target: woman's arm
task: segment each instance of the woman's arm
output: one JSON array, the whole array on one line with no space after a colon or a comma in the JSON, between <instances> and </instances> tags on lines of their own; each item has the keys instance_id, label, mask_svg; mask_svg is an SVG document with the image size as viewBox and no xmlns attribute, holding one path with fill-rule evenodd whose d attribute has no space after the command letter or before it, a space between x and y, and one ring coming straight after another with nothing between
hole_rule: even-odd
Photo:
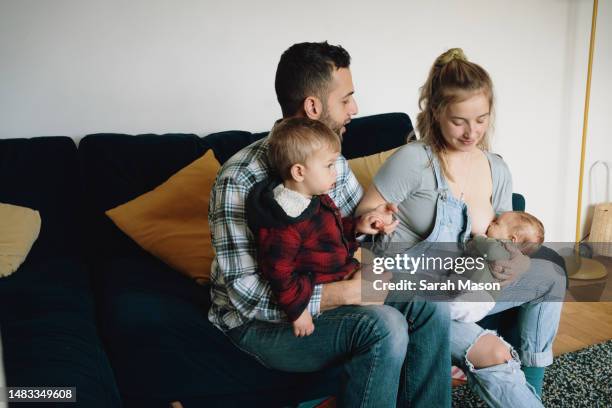
<instances>
[{"instance_id":1,"label":"woman's arm","mask_svg":"<svg viewBox=\"0 0 612 408\"><path fill-rule=\"evenodd\" d=\"M513 187L512 176L509 167L501 157L494 154L493 157L497 170L495 179L493 180L494 184L493 198L494 210L497 215L507 211L512 211L512 199Z\"/></svg>"},{"instance_id":2,"label":"woman's arm","mask_svg":"<svg viewBox=\"0 0 612 408\"><path fill-rule=\"evenodd\" d=\"M358 206L355 213L356 216L360 216L375 209L381 205L386 203L386 201L376 188L374 184L371 184L369 188L367 189Z\"/></svg>"},{"instance_id":3,"label":"woman's arm","mask_svg":"<svg viewBox=\"0 0 612 408\"><path fill-rule=\"evenodd\" d=\"M421 144L413 143L402 147L386 160L377 173L372 183L367 189L356 210L356 215L362 215L377 208L386 203L390 203L399 204L403 201L421 185L423 171L426 169L427 155Z\"/></svg>"},{"instance_id":4,"label":"woman's arm","mask_svg":"<svg viewBox=\"0 0 612 408\"><path fill-rule=\"evenodd\" d=\"M405 146L397 150L382 166L374 178L373 182L367 189L355 212L356 216L369 217L367 216L382 217L384 226L371 232L361 231L370 234L382 233L389 234L395 230L400 221L392 216L398 212L398 205L420 186L422 181L423 159L424 152L422 146L414 144Z\"/></svg>"}]
</instances>

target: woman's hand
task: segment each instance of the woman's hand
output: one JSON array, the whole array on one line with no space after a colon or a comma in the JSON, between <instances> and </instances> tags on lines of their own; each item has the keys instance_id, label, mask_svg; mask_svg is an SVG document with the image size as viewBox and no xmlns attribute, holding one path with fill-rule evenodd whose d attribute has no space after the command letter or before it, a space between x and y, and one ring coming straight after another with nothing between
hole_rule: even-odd
<instances>
[{"instance_id":1,"label":"woman's hand","mask_svg":"<svg viewBox=\"0 0 612 408\"><path fill-rule=\"evenodd\" d=\"M504 246L510 254L510 260L505 260L495 261L490 264L492 275L500 281L502 287L505 287L519 279L522 275L530 269L531 261L529 257L521 253L518 247L512 243L503 243Z\"/></svg>"}]
</instances>

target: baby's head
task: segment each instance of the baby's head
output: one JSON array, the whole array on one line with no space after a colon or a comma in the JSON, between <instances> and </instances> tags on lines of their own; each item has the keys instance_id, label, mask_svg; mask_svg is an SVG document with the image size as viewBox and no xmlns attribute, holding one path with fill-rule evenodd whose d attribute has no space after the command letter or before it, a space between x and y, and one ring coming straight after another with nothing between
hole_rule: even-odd
<instances>
[{"instance_id":1,"label":"baby's head","mask_svg":"<svg viewBox=\"0 0 612 408\"><path fill-rule=\"evenodd\" d=\"M486 235L491 238L509 240L515 243L520 244L519 247L524 254L529 255L535 252L544 241L544 225L535 217L527 212L509 211L503 213L491 222L487 230Z\"/></svg>"},{"instance_id":2,"label":"baby's head","mask_svg":"<svg viewBox=\"0 0 612 408\"><path fill-rule=\"evenodd\" d=\"M326 193L334 186L337 177L335 162L340 154L341 144L339 136L321 122L307 118L288 118L277 123L272 130L268 140L269 145L268 158L270 165L282 179L285 186L306 195L317 195Z\"/></svg>"}]
</instances>

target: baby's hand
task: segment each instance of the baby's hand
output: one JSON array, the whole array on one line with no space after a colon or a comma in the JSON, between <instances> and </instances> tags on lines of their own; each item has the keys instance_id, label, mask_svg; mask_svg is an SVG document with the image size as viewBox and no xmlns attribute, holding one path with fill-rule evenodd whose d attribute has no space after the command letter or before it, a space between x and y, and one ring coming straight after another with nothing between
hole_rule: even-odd
<instances>
[{"instance_id":1,"label":"baby's hand","mask_svg":"<svg viewBox=\"0 0 612 408\"><path fill-rule=\"evenodd\" d=\"M312 334L314 330L314 325L312 319L312 317L306 308L303 313L292 323L294 335L297 337L301 337L308 336Z\"/></svg>"}]
</instances>

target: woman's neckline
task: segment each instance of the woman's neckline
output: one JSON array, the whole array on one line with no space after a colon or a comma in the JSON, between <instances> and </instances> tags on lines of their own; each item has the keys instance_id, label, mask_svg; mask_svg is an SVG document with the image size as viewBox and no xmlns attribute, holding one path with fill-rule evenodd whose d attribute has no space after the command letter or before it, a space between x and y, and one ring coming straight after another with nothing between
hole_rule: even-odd
<instances>
[{"instance_id":1,"label":"woman's neckline","mask_svg":"<svg viewBox=\"0 0 612 408\"><path fill-rule=\"evenodd\" d=\"M478 147L477 150L483 153L487 160L488 165L489 169L489 174L493 188L491 194L489 198L489 202L493 207L493 194L495 186L493 185L494 181L493 172L493 166L489 152ZM448 190L450 196L454 199L460 202L465 203L463 197L459 198L454 195L451 189L447 179L444 173L440 167L440 176Z\"/></svg>"}]
</instances>

